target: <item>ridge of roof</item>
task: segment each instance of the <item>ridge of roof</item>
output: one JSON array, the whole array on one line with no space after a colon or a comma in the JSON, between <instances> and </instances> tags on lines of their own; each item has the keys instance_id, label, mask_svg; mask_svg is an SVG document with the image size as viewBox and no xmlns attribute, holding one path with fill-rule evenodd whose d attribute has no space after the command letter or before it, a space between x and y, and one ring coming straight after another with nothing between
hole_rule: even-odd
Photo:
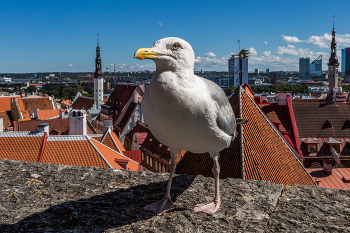
<instances>
[{"instance_id":1,"label":"ridge of roof","mask_svg":"<svg viewBox=\"0 0 350 233\"><path fill-rule=\"evenodd\" d=\"M44 132L40 132L26 131L22 131L20 132L2 132L0 133L0 137L42 137L44 136Z\"/></svg>"},{"instance_id":2,"label":"ridge of roof","mask_svg":"<svg viewBox=\"0 0 350 233\"><path fill-rule=\"evenodd\" d=\"M85 141L87 135L51 135L49 136L48 137L48 141Z\"/></svg>"},{"instance_id":3,"label":"ridge of roof","mask_svg":"<svg viewBox=\"0 0 350 233\"><path fill-rule=\"evenodd\" d=\"M91 140L93 140L99 143L99 142L92 138L89 138L87 135L86 138L91 144L101 157L110 168L113 168L111 165L103 155L94 144ZM118 165L120 166L119 163Z\"/></svg>"},{"instance_id":4,"label":"ridge of roof","mask_svg":"<svg viewBox=\"0 0 350 233\"><path fill-rule=\"evenodd\" d=\"M91 138L93 141L90 140L90 142L94 144L95 147L97 150L97 148L96 144L99 146L100 146L108 151L114 152L118 157L113 158L112 161L113 162L115 162L114 159L122 159L131 161L128 166L129 166L130 170L138 171L137 170L139 163L129 158L122 153L120 153L109 147L103 144L92 138ZM102 152L101 153L99 149L98 151L102 157L103 156L105 158ZM110 153L107 154L110 155ZM119 163L118 165L120 166Z\"/></svg>"}]
</instances>

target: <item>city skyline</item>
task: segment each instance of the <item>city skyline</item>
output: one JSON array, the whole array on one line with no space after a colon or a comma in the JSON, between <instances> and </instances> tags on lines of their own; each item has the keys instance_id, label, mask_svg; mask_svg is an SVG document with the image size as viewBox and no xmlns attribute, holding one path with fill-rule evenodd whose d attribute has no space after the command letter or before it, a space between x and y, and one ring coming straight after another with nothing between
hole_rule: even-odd
<instances>
[{"instance_id":1,"label":"city skyline","mask_svg":"<svg viewBox=\"0 0 350 233\"><path fill-rule=\"evenodd\" d=\"M169 1L165 2L151 1L122 2L116 1L67 1L53 2L37 1L33 2L21 1L2 2L3 12L0 16L1 23L0 30L1 34L0 41L3 47L0 59L0 73L71 72L94 72L95 50L97 43L97 33L99 33L102 63L102 71L107 72L106 68L114 64L122 71L155 70L154 62L148 61L141 62L133 59L133 54L139 47L151 47L154 41L165 37L174 36L187 40L192 46L196 54L195 70L227 71L229 55L238 51L238 39L241 47L250 51L249 63L249 71L270 69L272 71L279 70L298 71L299 57L310 57L310 63L321 54L323 58L322 68L326 71L330 50L332 18L335 14L335 25L337 46L337 56L341 61L341 48L350 47L350 28L346 26L350 18L346 11L350 7L350 3L346 1L311 1L276 2L246 1L242 2L226 1L215 2L207 1Z\"/></svg>"}]
</instances>

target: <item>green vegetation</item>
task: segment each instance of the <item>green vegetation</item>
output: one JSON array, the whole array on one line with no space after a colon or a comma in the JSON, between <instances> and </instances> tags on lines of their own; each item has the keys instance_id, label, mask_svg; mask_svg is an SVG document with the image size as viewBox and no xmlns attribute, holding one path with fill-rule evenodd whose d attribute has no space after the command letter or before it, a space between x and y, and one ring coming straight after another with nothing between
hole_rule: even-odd
<instances>
[{"instance_id":1,"label":"green vegetation","mask_svg":"<svg viewBox=\"0 0 350 233\"><path fill-rule=\"evenodd\" d=\"M308 84L296 85L276 84L274 85L272 85L264 87L251 86L251 88L254 93L258 93L275 92L275 93L280 92L284 92L289 91L293 93L293 94L300 93L308 93ZM230 87L226 88L224 91L227 96L230 96L235 89L234 85ZM350 90L350 86L346 86L347 89L344 89L345 86L343 86L343 92L348 91ZM311 86L323 86L321 85L314 85L314 84Z\"/></svg>"},{"instance_id":2,"label":"green vegetation","mask_svg":"<svg viewBox=\"0 0 350 233\"><path fill-rule=\"evenodd\" d=\"M83 90L88 93L82 95L89 97L93 97L93 88L91 87L84 87L83 89L76 87L72 87L61 85L52 85L47 88L42 88L41 90L43 94L47 94L50 96L54 95L53 96L58 99L71 100L73 100L78 92L82 92L82 90Z\"/></svg>"}]
</instances>

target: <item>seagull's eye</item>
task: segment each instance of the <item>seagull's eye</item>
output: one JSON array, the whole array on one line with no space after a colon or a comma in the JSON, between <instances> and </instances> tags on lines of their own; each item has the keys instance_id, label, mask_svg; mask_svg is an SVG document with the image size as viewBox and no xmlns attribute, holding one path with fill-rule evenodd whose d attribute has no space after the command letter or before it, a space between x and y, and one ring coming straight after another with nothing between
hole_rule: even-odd
<instances>
[{"instance_id":1,"label":"seagull's eye","mask_svg":"<svg viewBox=\"0 0 350 233\"><path fill-rule=\"evenodd\" d=\"M172 48L173 50L177 50L181 47L180 44L176 43L175 43Z\"/></svg>"}]
</instances>

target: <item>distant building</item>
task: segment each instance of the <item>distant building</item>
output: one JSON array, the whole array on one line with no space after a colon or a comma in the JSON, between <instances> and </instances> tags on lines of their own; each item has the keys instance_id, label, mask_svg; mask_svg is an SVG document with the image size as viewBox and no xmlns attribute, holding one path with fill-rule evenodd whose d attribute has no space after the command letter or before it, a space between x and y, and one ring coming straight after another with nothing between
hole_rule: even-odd
<instances>
[{"instance_id":1,"label":"distant building","mask_svg":"<svg viewBox=\"0 0 350 233\"><path fill-rule=\"evenodd\" d=\"M350 75L350 48L344 48L346 49L342 49L342 55L341 72L345 72L345 75Z\"/></svg>"},{"instance_id":2,"label":"distant building","mask_svg":"<svg viewBox=\"0 0 350 233\"><path fill-rule=\"evenodd\" d=\"M259 69L255 69L255 74L259 75L257 74L259 74Z\"/></svg>"},{"instance_id":3,"label":"distant building","mask_svg":"<svg viewBox=\"0 0 350 233\"><path fill-rule=\"evenodd\" d=\"M229 82L229 86L233 86L233 85L237 87L246 83L248 83L248 58L245 58L241 59L242 65L242 83L240 83L239 76L240 63L240 59L238 57L236 58L230 58L228 62L228 68Z\"/></svg>"},{"instance_id":4,"label":"distant building","mask_svg":"<svg viewBox=\"0 0 350 233\"><path fill-rule=\"evenodd\" d=\"M269 74L270 73L270 69L266 69L266 74Z\"/></svg>"},{"instance_id":5,"label":"distant building","mask_svg":"<svg viewBox=\"0 0 350 233\"><path fill-rule=\"evenodd\" d=\"M311 75L322 76L322 53L320 56L316 58L312 63L311 61L310 68Z\"/></svg>"},{"instance_id":6,"label":"distant building","mask_svg":"<svg viewBox=\"0 0 350 233\"><path fill-rule=\"evenodd\" d=\"M338 65L339 67L338 59L336 55L336 44L335 35L334 22L333 24L332 36L331 49L331 55L329 59L328 66L328 74L329 86L329 90L330 92L338 88Z\"/></svg>"},{"instance_id":7,"label":"distant building","mask_svg":"<svg viewBox=\"0 0 350 233\"><path fill-rule=\"evenodd\" d=\"M299 79L310 79L310 58L308 57L303 57L299 59Z\"/></svg>"}]
</instances>

